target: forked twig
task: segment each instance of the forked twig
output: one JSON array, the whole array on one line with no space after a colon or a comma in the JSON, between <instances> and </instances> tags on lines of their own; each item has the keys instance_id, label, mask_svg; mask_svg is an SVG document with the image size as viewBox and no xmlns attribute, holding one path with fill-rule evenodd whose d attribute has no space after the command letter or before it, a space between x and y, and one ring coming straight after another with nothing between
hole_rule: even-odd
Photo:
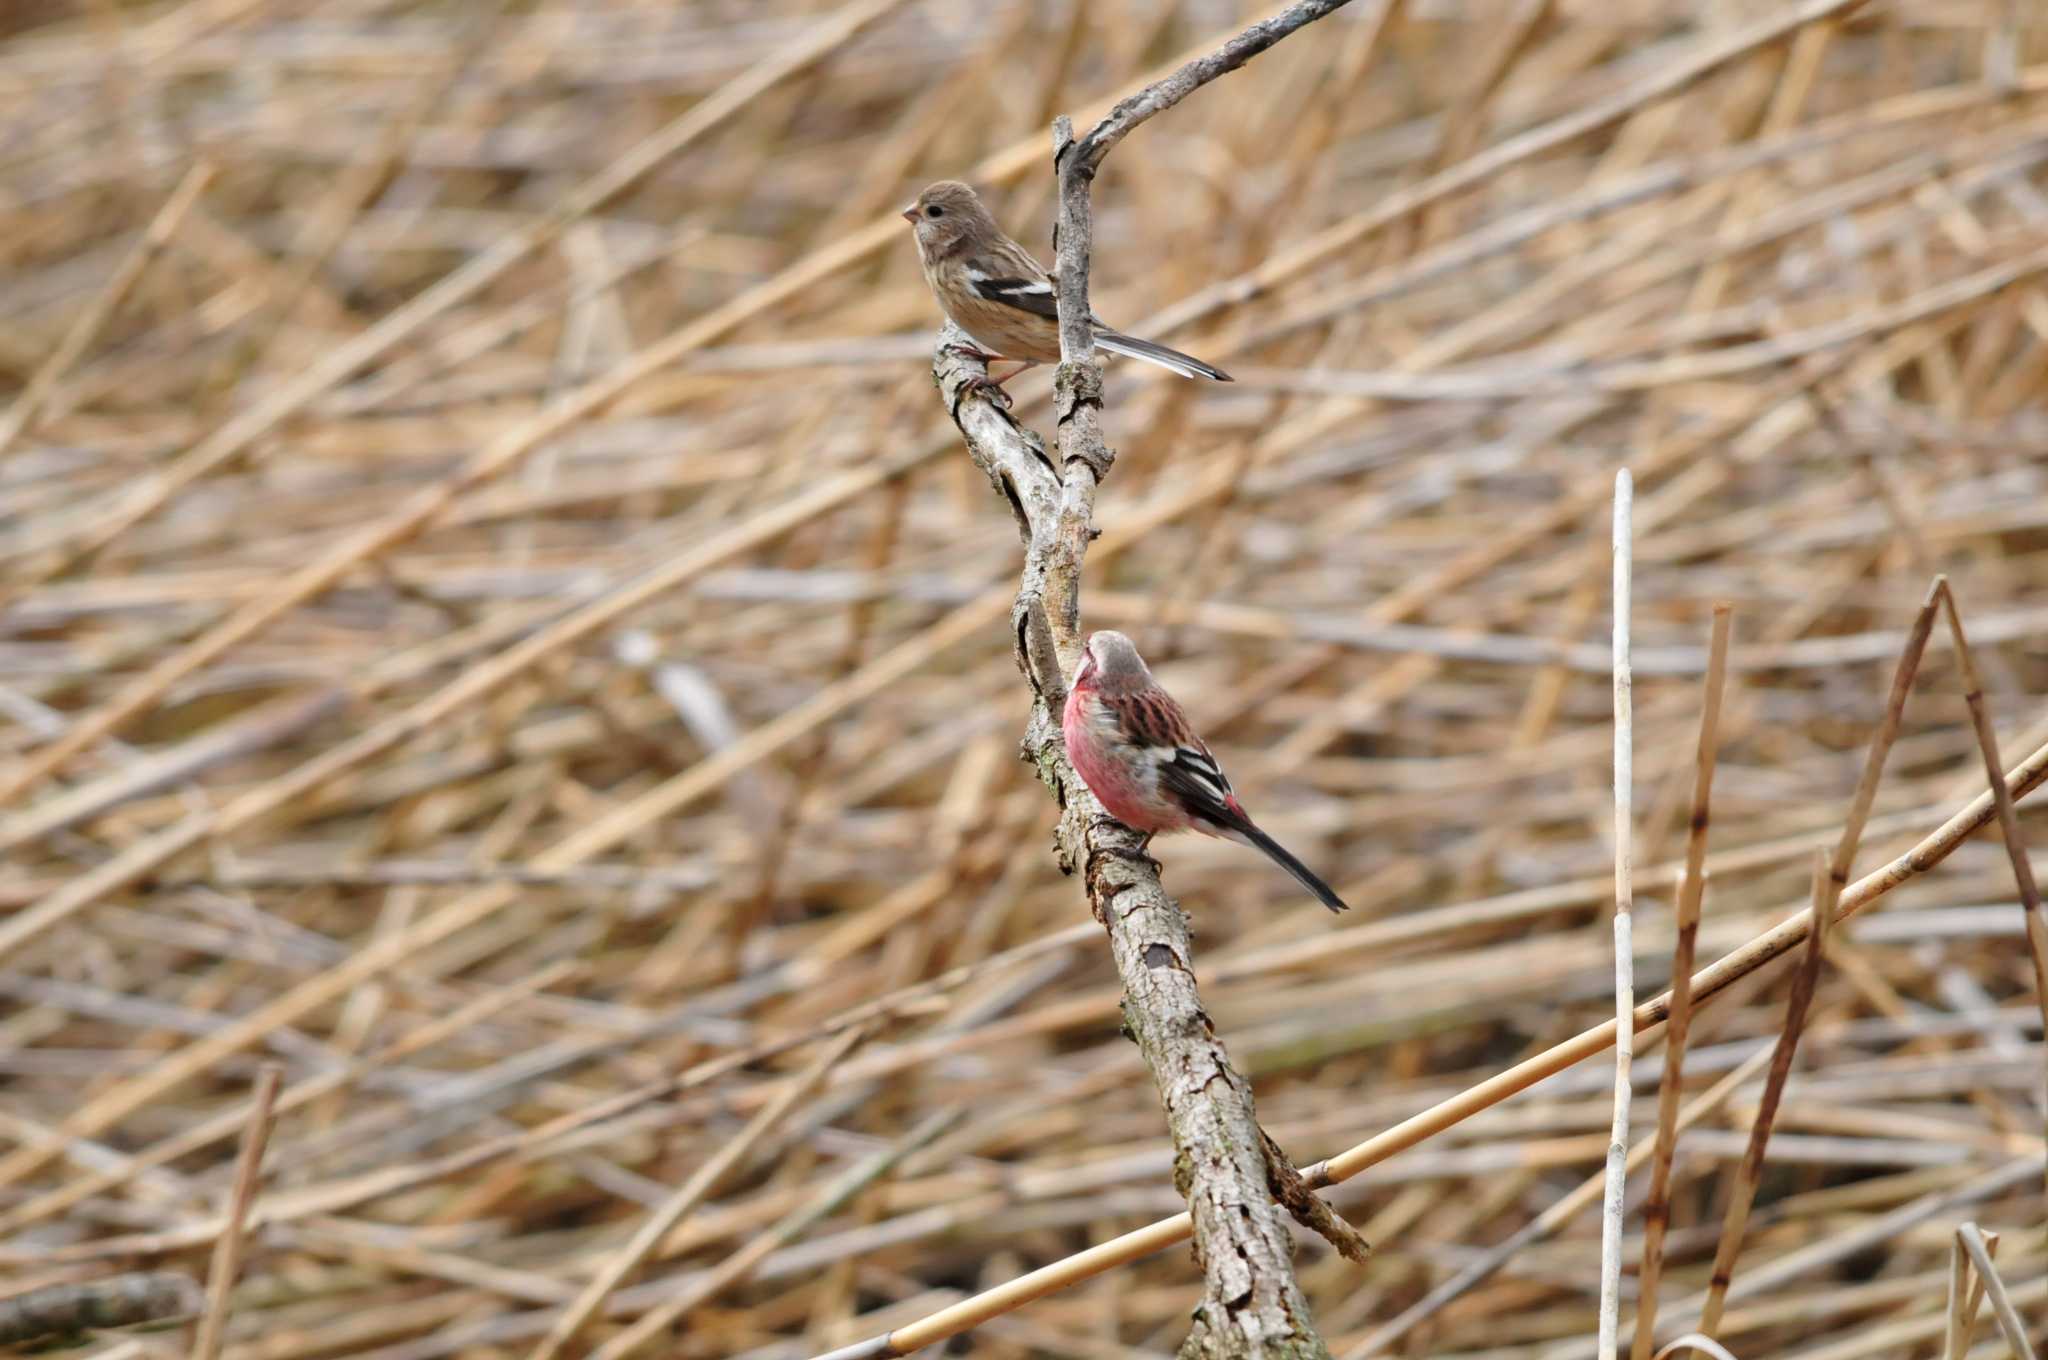
<instances>
[{"instance_id":1,"label":"forked twig","mask_svg":"<svg viewBox=\"0 0 2048 1360\"><path fill-rule=\"evenodd\" d=\"M1055 383L1057 462L1048 461L1042 444L986 399L962 400L977 389L947 331L935 360L935 378L973 459L1006 498L1025 544L1024 566L1010 617L1016 658L1034 696L1023 751L1063 809L1056 841L1061 867L1082 875L1094 915L1105 927L1123 991L1124 1020L1158 1086L1175 1152L1175 1186L1186 1199L1205 1286L1183 1353L1328 1355L1291 1266L1292 1245L1271 1185L1285 1187L1287 1206L1349 1253L1364 1250L1356 1233L1335 1231L1335 1214L1313 1203L1312 1189L1271 1158L1256 1118L1250 1083L1234 1069L1196 990L1190 930L1183 909L1162 887L1140 837L1110 818L1067 761L1058 718L1072 664L1081 647L1080 596L1083 563L1093 537L1095 492L1115 461L1101 427L1102 376L1096 361L1089 284L1093 180L1106 153L1138 126L1296 31L1341 7L1345 0L1300 0L1119 103L1079 140L1065 116L1054 123L1059 203L1056 280L1061 356ZM862 1355L893 1353L902 1340L887 1334L852 1349Z\"/></svg>"}]
</instances>

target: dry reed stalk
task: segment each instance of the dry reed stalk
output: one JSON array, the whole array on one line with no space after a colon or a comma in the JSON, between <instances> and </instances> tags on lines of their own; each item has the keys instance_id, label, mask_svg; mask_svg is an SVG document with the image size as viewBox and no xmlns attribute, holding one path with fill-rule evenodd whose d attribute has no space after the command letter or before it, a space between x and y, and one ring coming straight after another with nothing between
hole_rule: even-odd
<instances>
[{"instance_id":1,"label":"dry reed stalk","mask_svg":"<svg viewBox=\"0 0 2048 1360\"><path fill-rule=\"evenodd\" d=\"M627 1243L610 1255L531 1353L532 1360L553 1360L597 1314L607 1298L650 1257L660 1242L803 1101L814 1093L833 1069L867 1035L864 1029L855 1027L826 1044L798 1074L787 1081L773 1101L761 1107L754 1117L645 1218Z\"/></svg>"},{"instance_id":2,"label":"dry reed stalk","mask_svg":"<svg viewBox=\"0 0 2048 1360\"><path fill-rule=\"evenodd\" d=\"M1848 875L1898 730L1940 601L1943 581L1932 584L1902 648L1881 722L1870 743L1861 775L1831 857L1815 851L1811 921L1804 954L1793 980L1769 1075L1725 1216L1698 1330L1709 1337L1717 1331L1758 1182L1772 1125L1818 979L1824 939L1848 882Z\"/></svg>"},{"instance_id":3,"label":"dry reed stalk","mask_svg":"<svg viewBox=\"0 0 2048 1360\"><path fill-rule=\"evenodd\" d=\"M659 1333L673 1329L689 1312L754 1271L772 1252L795 1241L869 1185L888 1173L905 1157L926 1146L959 1122L965 1111L955 1105L934 1112L898 1140L845 1170L813 1199L728 1256L690 1288L642 1315L634 1324L610 1338L593 1352L593 1360L623 1360L655 1339Z\"/></svg>"},{"instance_id":4,"label":"dry reed stalk","mask_svg":"<svg viewBox=\"0 0 2048 1360\"><path fill-rule=\"evenodd\" d=\"M267 1063L259 1073L235 1168L235 1176L221 1230L210 1262L203 1309L191 1350L192 1360L217 1360L222 1348L230 1295L240 1275L249 1213L262 1178L262 1164L273 1122L275 1101L284 1076L281 1066Z\"/></svg>"},{"instance_id":5,"label":"dry reed stalk","mask_svg":"<svg viewBox=\"0 0 2048 1360\"><path fill-rule=\"evenodd\" d=\"M1628 1143L1635 1000L1633 969L1633 758L1634 752L1630 623L1632 607L1633 485L1626 467L1616 474L1612 526L1612 677L1614 720L1614 996L1616 1008L1612 1118L1606 1156L1606 1177L1603 1198L1598 1340L1600 1360L1612 1360L1618 1349L1620 1260L1629 1149Z\"/></svg>"},{"instance_id":6,"label":"dry reed stalk","mask_svg":"<svg viewBox=\"0 0 2048 1360\"><path fill-rule=\"evenodd\" d=\"M1942 1360L1962 1360L1967 1353L1971 1334L1986 1291L1986 1284L1975 1272L1971 1255L1966 1249L1959 1228L1952 1247L1948 1280L1947 1323L1941 1350ZM1997 1233L1982 1233L1986 1257L1995 1257L1999 1239Z\"/></svg>"},{"instance_id":7,"label":"dry reed stalk","mask_svg":"<svg viewBox=\"0 0 2048 1360\"><path fill-rule=\"evenodd\" d=\"M337 1091L381 1067L441 1041L487 1019L497 1010L561 981L571 970L567 964L544 968L514 987L486 993L399 1041L340 1070L284 1090L275 1103L275 1113L280 1116ZM0 1232L13 1232L58 1214L87 1198L121 1186L147 1170L198 1151L246 1126L254 1116L254 1100L247 1110L229 1109L139 1153L114 1168L79 1179L59 1190L13 1207L0 1217Z\"/></svg>"},{"instance_id":8,"label":"dry reed stalk","mask_svg":"<svg viewBox=\"0 0 2048 1360\"><path fill-rule=\"evenodd\" d=\"M1795 973L1776 1045L1718 1238L1706 1299L1698 1323L1698 1333L1711 1338L1719 1330L1735 1261L1740 1252L1762 1170L1765 1152L1818 978L1839 885L1831 873L1827 852L1816 846L1813 857L1811 924L1799 966Z\"/></svg>"},{"instance_id":9,"label":"dry reed stalk","mask_svg":"<svg viewBox=\"0 0 2048 1360\"><path fill-rule=\"evenodd\" d=\"M807 68L904 0L863 0L804 34L799 42L745 73L578 186L533 229L506 238L301 376L298 380L218 430L182 458L169 473L90 518L91 532L82 542L59 545L48 565L29 569L31 579L41 579L102 548L161 507L176 491L244 451L306 404L492 281L514 264L599 208L787 77ZM180 676L270 620L248 618L170 659L124 697L120 705L74 728L0 789L2 804L144 707ZM405 521L351 553L363 557L432 516L459 492L459 483L445 498L433 495L416 500ZM325 582L317 574L304 589L309 593Z\"/></svg>"},{"instance_id":10,"label":"dry reed stalk","mask_svg":"<svg viewBox=\"0 0 2048 1360\"><path fill-rule=\"evenodd\" d=\"M1660 1077L1657 1132L1651 1178L1643 1207L1644 1235L1632 1360L1650 1360L1665 1239L1669 1227L1671 1179L1676 1147L1678 1107L1692 1015L1691 978L1702 902L1706 886L1705 855L1733 610L1724 603L1714 607L1695 756L1685 863L1678 893L1670 1007Z\"/></svg>"},{"instance_id":11,"label":"dry reed stalk","mask_svg":"<svg viewBox=\"0 0 2048 1360\"><path fill-rule=\"evenodd\" d=\"M0 418L0 457L34 423L56 386L97 338L109 318L122 304L154 260L165 250L184 218L217 172L216 166L200 160L180 180L130 253L105 283L91 304L79 313L69 330Z\"/></svg>"},{"instance_id":12,"label":"dry reed stalk","mask_svg":"<svg viewBox=\"0 0 2048 1360\"><path fill-rule=\"evenodd\" d=\"M1698 1351L1710 1356L1715 1360L1737 1360L1733 1353L1710 1336L1699 1333L1689 1333L1672 1340L1655 1353L1657 1360L1662 1360L1691 1351Z\"/></svg>"},{"instance_id":13,"label":"dry reed stalk","mask_svg":"<svg viewBox=\"0 0 2048 1360\"><path fill-rule=\"evenodd\" d=\"M2029 956L2032 965L2036 1004L2043 1018L2044 1055L2048 1055L2048 922L2013 804L1996 773L1988 774L2002 840L2005 844L2024 917ZM1945 608L1955 652L1958 671L1973 729L1987 772L2000 770L1997 740L1974 658L1966 637L1959 604L1946 577L1939 578L1937 588ZM2048 1142L2048 1057L2044 1057L2044 1069L2038 1095L2042 1113L2044 1142Z\"/></svg>"},{"instance_id":14,"label":"dry reed stalk","mask_svg":"<svg viewBox=\"0 0 2048 1360\"><path fill-rule=\"evenodd\" d=\"M1956 1231L1957 1241L1970 1258L1978 1280L1982 1285L2005 1340L2016 1360L2034 1360L2035 1352L2029 1339L2026 1326L2020 1317L1992 1258L1990 1245L1985 1234L1975 1223L1965 1222Z\"/></svg>"}]
</instances>

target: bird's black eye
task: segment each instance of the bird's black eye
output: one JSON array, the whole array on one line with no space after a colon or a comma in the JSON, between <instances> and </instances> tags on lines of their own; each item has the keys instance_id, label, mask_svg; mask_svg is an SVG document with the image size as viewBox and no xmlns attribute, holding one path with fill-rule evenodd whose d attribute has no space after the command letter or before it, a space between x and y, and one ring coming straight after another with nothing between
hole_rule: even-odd
<instances>
[{"instance_id":1,"label":"bird's black eye","mask_svg":"<svg viewBox=\"0 0 2048 1360\"><path fill-rule=\"evenodd\" d=\"M925 215L929 218L935 219L943 216L944 209L938 205L934 204L926 207Z\"/></svg>"}]
</instances>

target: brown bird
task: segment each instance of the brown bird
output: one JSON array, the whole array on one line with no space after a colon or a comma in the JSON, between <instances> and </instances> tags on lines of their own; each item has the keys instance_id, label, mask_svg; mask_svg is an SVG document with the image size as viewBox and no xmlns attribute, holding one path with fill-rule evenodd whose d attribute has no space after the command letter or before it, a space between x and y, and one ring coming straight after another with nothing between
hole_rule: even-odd
<instances>
[{"instance_id":1,"label":"brown bird","mask_svg":"<svg viewBox=\"0 0 2048 1360\"><path fill-rule=\"evenodd\" d=\"M967 333L982 357L1020 361L1021 367L1002 381L1033 365L1058 361L1060 354L1054 281L1030 253L1003 232L970 186L956 181L941 181L928 186L901 215L913 224L925 278L947 316ZM1091 315L1095 347L1152 363L1186 376L1231 382L1230 375L1200 360L1151 341L1121 333Z\"/></svg>"}]
</instances>

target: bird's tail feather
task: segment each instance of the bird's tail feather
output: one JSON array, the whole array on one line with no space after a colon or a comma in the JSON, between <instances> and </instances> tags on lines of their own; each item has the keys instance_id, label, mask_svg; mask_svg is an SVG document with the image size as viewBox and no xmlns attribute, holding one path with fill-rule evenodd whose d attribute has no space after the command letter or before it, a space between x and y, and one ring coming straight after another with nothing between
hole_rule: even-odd
<instances>
[{"instance_id":1,"label":"bird's tail feather","mask_svg":"<svg viewBox=\"0 0 2048 1360\"><path fill-rule=\"evenodd\" d=\"M1284 847L1253 824L1245 823L1238 831L1248 843L1261 851L1286 870L1333 913L1347 910L1348 906L1331 887Z\"/></svg>"},{"instance_id":2,"label":"bird's tail feather","mask_svg":"<svg viewBox=\"0 0 2048 1360\"><path fill-rule=\"evenodd\" d=\"M1227 373L1193 357L1154 342L1107 329L1097 328L1094 341L1098 347L1109 351L1156 364L1189 378L1203 377L1220 382L1234 381Z\"/></svg>"}]
</instances>

